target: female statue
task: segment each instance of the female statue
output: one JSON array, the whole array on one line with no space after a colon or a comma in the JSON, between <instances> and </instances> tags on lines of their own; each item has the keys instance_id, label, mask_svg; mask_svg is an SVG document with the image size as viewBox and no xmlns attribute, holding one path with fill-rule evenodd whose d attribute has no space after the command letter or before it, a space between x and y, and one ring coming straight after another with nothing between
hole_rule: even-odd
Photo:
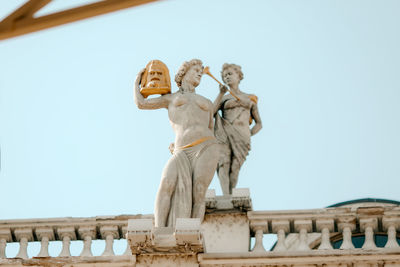
<instances>
[{"instance_id":1,"label":"female statue","mask_svg":"<svg viewBox=\"0 0 400 267\"><path fill-rule=\"evenodd\" d=\"M239 83L243 78L243 74L240 66L233 64L224 64L221 73L223 82L228 85L232 94L224 95L223 88L221 88L226 86L220 86L220 92L214 103L215 125L215 135L218 141L222 144L220 157L217 169L217 171L221 186L224 195L232 194L232 189L236 187L239 171L246 158L250 149L250 136L255 135L262 127L257 105L257 96L243 93L239 88ZM250 127L253 119L255 123L250 130ZM222 116L217 112L221 110Z\"/></svg>"},{"instance_id":2,"label":"female statue","mask_svg":"<svg viewBox=\"0 0 400 267\"><path fill-rule=\"evenodd\" d=\"M195 93L195 88L199 85L203 72L202 62L198 58L182 64L175 78L179 90L175 93L162 95L155 98L145 99L140 92L142 74L145 70L140 71L136 79L134 96L136 105L141 109L154 109L167 108L169 119L176 136L172 156L164 168L155 204L155 227L174 226L176 218L198 218L203 219L205 210L204 198L217 166L219 154L219 147L213 132L213 105L211 101ZM155 70L160 77L166 74L165 70Z\"/></svg>"}]
</instances>

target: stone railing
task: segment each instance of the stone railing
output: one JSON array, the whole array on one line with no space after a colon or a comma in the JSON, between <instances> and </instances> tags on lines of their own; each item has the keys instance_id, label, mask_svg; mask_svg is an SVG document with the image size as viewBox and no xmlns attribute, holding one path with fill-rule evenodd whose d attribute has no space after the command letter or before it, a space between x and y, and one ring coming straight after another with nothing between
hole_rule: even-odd
<instances>
[{"instance_id":1,"label":"stone railing","mask_svg":"<svg viewBox=\"0 0 400 267\"><path fill-rule=\"evenodd\" d=\"M207 193L206 204L207 211L202 222L198 219L177 219L175 227L154 228L153 215L137 215L105 216L89 218L65 218L14 220L0 221L0 266L88 266L102 266L106 263L116 267L129 266L206 266L273 266L312 267L324 266L347 267L368 267L375 266L400 267L400 249L398 241L400 237L400 205L373 204L368 206L356 206L306 210L266 211L252 211L251 201L248 189L236 189L231 196L216 196L212 190ZM265 249L263 243L264 235L273 235L278 238L271 252ZM6 255L6 246L10 243L19 243L17 256L13 257ZM33 242L40 245L40 252L31 253L34 257L29 259L28 244ZM50 242L57 242L61 247L61 252L49 253ZM105 248L92 253L94 240L102 241ZM71 256L71 243L78 243L84 247L77 253L76 246L73 254L79 257ZM127 245L119 243L120 253L114 253L116 240L125 240L127 235Z\"/></svg>"},{"instance_id":2,"label":"stone railing","mask_svg":"<svg viewBox=\"0 0 400 267\"><path fill-rule=\"evenodd\" d=\"M304 210L270 211L249 211L247 214L250 225L251 233L255 238L255 244L251 252L265 252L263 245L263 238L264 234L277 234L277 241L273 249L273 252L324 250L334 250L333 242L340 245L336 250L354 250L353 237L365 237L361 250L382 250L382 245L378 246L375 242L374 235L378 234L387 238L383 248L394 249L400 248L397 240L398 232L400 229L400 207L396 206L371 206L369 207L344 207L320 209Z\"/></svg>"},{"instance_id":3,"label":"stone railing","mask_svg":"<svg viewBox=\"0 0 400 267\"><path fill-rule=\"evenodd\" d=\"M79 240L83 241L83 248L79 256L84 257L89 257L93 256L92 249L92 240L104 240L105 244L105 249L100 256L111 256L115 255L113 247L114 240L125 239L127 228L128 219L137 219L135 218L145 219L152 218L152 215L123 215L119 216L107 216L87 218L68 218L36 219L8 220L0 221L0 258L7 258L6 251L7 243L19 242L19 250L15 258L28 259L28 242L40 242L40 252L33 257L49 257L49 242L62 241L62 249L57 257L67 257L71 256L70 247L71 249L71 241ZM128 245L123 255L132 255Z\"/></svg>"}]
</instances>

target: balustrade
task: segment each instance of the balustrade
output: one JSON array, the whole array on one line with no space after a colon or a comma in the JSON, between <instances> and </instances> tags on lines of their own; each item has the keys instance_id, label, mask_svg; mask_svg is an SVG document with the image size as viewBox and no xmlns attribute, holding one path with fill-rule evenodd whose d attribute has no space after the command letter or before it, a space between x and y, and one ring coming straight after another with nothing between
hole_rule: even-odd
<instances>
[{"instance_id":1,"label":"balustrade","mask_svg":"<svg viewBox=\"0 0 400 267\"><path fill-rule=\"evenodd\" d=\"M250 228L251 237L255 238L254 246L248 252L246 246L240 251L256 255L260 253L267 253L262 240L265 234L275 234L278 238L271 253L277 253L298 252L302 255L341 253L345 251L400 251L398 240L400 236L400 207L396 206L389 207L353 209L345 207L308 210L280 211L248 211L246 216L246 212L241 209L232 213L237 215L227 216L229 209L221 213L214 208L214 215L208 214L208 227L203 228L204 231L214 231L211 223L224 228L224 223L232 225L234 219L242 220L240 227ZM71 218L16 220L0 221L0 258L7 258L6 248L8 243L18 243L19 245L15 258L28 259L28 242L38 242L40 246L40 251L32 257L39 258L50 258L49 245L53 242L61 242L60 252L56 257L71 257L71 243L81 242L83 246L79 253L73 253L83 258L94 257L92 241L101 240L104 244L104 250L100 253L94 253L101 257L107 257L132 255L131 248L127 245L117 256L114 249L115 240L125 239L129 219L152 219L152 215L139 216L126 216L83 218ZM387 239L386 244L378 245L375 239L384 235ZM355 244L354 238L363 237L363 244ZM213 236L209 232L202 235ZM233 204L230 208L235 208Z\"/></svg>"},{"instance_id":2,"label":"balustrade","mask_svg":"<svg viewBox=\"0 0 400 267\"><path fill-rule=\"evenodd\" d=\"M15 257L16 258L28 259L28 246L29 242L40 242L40 250L38 254L32 256L36 258L49 257L49 244L53 242L62 242L61 250L57 257L71 257L71 241L79 241L83 242L83 248L79 256L84 257L93 257L92 246L92 240L103 240L105 244L104 250L100 256L115 256L114 247L115 240L124 240L125 238L128 220L134 218L152 218L152 215L136 216L128 216L81 218L68 218L20 220L8 220L0 221L0 259L7 258L6 252L7 244L19 242L19 250ZM130 249L127 243L125 251L122 255L131 255Z\"/></svg>"},{"instance_id":3,"label":"balustrade","mask_svg":"<svg viewBox=\"0 0 400 267\"><path fill-rule=\"evenodd\" d=\"M277 234L277 241L273 249L274 252L295 251L325 251L334 250L332 243L342 241L339 248L334 251L352 250L356 249L365 250L381 250L385 248L396 249L400 248L398 243L400 226L400 207L389 206L387 207L364 207L356 209L342 207L310 210L284 211L249 211L248 214L252 236L255 237L255 244L251 252L265 252L263 245L263 234ZM376 233L381 237L387 235L387 241L384 248L378 246L375 240ZM355 236L364 238L363 244L357 248L352 240Z\"/></svg>"}]
</instances>

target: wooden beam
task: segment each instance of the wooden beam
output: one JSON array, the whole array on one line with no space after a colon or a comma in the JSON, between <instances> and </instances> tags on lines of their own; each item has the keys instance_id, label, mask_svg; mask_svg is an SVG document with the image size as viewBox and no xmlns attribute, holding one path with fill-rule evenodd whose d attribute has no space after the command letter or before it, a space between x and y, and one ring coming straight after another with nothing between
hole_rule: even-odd
<instances>
[{"instance_id":1,"label":"wooden beam","mask_svg":"<svg viewBox=\"0 0 400 267\"><path fill-rule=\"evenodd\" d=\"M45 5L52 0L31 0L2 21L0 23L0 40L14 37L61 25L88 18L131 7L153 2L158 0L106 0L66 10L43 16L35 18L32 17L33 14Z\"/></svg>"},{"instance_id":2,"label":"wooden beam","mask_svg":"<svg viewBox=\"0 0 400 267\"><path fill-rule=\"evenodd\" d=\"M26 18L32 17L34 13L42 8L50 2L53 0L28 0L28 2L27 2L12 13L1 21L0 24L1 28L5 27L2 25L7 25L13 22L14 21Z\"/></svg>"}]
</instances>

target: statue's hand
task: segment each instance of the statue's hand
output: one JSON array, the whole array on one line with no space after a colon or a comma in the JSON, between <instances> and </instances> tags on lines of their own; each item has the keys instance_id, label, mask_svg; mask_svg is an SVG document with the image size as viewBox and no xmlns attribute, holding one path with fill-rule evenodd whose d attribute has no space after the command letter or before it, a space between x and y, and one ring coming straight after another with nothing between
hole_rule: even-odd
<instances>
[{"instance_id":1,"label":"statue's hand","mask_svg":"<svg viewBox=\"0 0 400 267\"><path fill-rule=\"evenodd\" d=\"M228 90L227 86L223 85L220 84L219 86L220 92L221 94L225 94Z\"/></svg>"},{"instance_id":2,"label":"statue's hand","mask_svg":"<svg viewBox=\"0 0 400 267\"><path fill-rule=\"evenodd\" d=\"M141 82L142 76L146 69L145 68L140 71L139 72L137 75L135 83L135 87L138 89L141 87L139 86Z\"/></svg>"}]
</instances>

